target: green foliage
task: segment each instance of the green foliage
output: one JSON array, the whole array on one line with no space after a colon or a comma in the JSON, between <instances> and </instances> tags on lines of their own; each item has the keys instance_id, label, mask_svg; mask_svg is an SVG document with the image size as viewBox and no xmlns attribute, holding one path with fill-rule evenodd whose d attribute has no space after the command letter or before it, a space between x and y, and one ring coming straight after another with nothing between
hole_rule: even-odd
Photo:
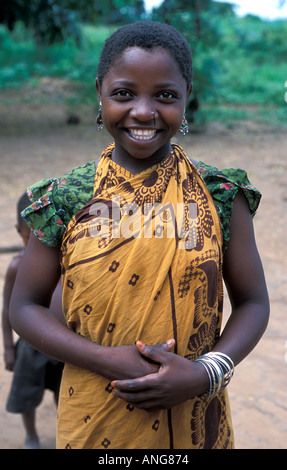
<instances>
[{"instance_id":1,"label":"green foliage","mask_svg":"<svg viewBox=\"0 0 287 470\"><path fill-rule=\"evenodd\" d=\"M81 31L79 26L79 22L88 22L96 24L100 22L104 24L119 24L132 21L141 17L144 13L144 5L142 0L131 0L128 4L122 0L92 0L87 2L86 0L1 0L0 7L0 24L6 25L11 32L19 20L25 25L33 31L34 38L38 44L52 44L56 42L62 42L67 37L73 37L79 44L81 39Z\"/></svg>"},{"instance_id":2,"label":"green foliage","mask_svg":"<svg viewBox=\"0 0 287 470\"><path fill-rule=\"evenodd\" d=\"M283 89L286 78L286 68L287 44L281 39L287 35L287 21L281 21L267 22L253 16L247 16L243 19L230 17L220 18L220 26L221 36L218 46L214 51L213 56L219 67L218 79L220 84L219 96L229 102L238 103L246 102L255 104L282 105Z\"/></svg>"},{"instance_id":3,"label":"green foliage","mask_svg":"<svg viewBox=\"0 0 287 470\"><path fill-rule=\"evenodd\" d=\"M65 42L61 43L56 43L50 46L39 46L34 42L32 33L26 30L19 22L15 27L12 35L4 27L0 27L0 41L2 45L0 52L0 63L3 64L0 70L0 88L18 88L32 80L35 86L41 78L50 77L59 78L70 82L75 83L75 92L74 101L89 101L92 95L95 100L95 80L98 60L105 40L115 29L111 27L92 27L86 24L82 28L82 40L80 48L73 38L67 38ZM80 88L77 84L81 84Z\"/></svg>"},{"instance_id":4,"label":"green foliage","mask_svg":"<svg viewBox=\"0 0 287 470\"><path fill-rule=\"evenodd\" d=\"M36 42L40 44L51 44L58 41L63 41L66 36L73 36L78 42L80 39L80 31L77 23L78 19L77 13L67 8L68 0L61 2L54 0L2 0L0 6L0 23L6 25L11 32L14 28L16 23L20 20L27 27L32 29Z\"/></svg>"}]
</instances>

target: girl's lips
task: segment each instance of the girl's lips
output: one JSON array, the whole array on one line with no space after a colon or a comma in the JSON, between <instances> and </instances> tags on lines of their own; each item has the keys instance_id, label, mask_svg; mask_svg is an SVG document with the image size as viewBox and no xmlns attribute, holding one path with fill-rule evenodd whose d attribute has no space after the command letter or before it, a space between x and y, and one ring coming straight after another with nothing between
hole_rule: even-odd
<instances>
[{"instance_id":1,"label":"girl's lips","mask_svg":"<svg viewBox=\"0 0 287 470\"><path fill-rule=\"evenodd\" d=\"M153 139L156 134L157 130L155 129L127 129L128 132L130 136L136 140L141 141L148 141Z\"/></svg>"}]
</instances>

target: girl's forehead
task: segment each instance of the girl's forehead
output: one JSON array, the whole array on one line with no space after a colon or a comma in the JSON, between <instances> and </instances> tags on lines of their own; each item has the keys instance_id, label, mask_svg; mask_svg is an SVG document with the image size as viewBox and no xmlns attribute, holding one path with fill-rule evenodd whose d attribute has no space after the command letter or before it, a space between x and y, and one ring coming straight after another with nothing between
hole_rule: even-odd
<instances>
[{"instance_id":1,"label":"girl's forehead","mask_svg":"<svg viewBox=\"0 0 287 470\"><path fill-rule=\"evenodd\" d=\"M170 51L160 46L157 46L150 49L144 48L136 46L126 48L116 60L112 66L121 61L134 61L138 59L145 59L147 64L151 63L155 60L159 60L162 62L167 62L169 65L171 61L172 62L177 65L176 61L170 52Z\"/></svg>"},{"instance_id":2,"label":"girl's forehead","mask_svg":"<svg viewBox=\"0 0 287 470\"><path fill-rule=\"evenodd\" d=\"M145 75L152 71L154 75L168 75L172 74L175 78L177 75L179 81L185 80L180 71L178 64L169 51L161 47L155 47L151 49L146 49L136 46L125 49L123 52L114 62L111 66L106 76L121 74L119 75L142 73Z\"/></svg>"}]
</instances>

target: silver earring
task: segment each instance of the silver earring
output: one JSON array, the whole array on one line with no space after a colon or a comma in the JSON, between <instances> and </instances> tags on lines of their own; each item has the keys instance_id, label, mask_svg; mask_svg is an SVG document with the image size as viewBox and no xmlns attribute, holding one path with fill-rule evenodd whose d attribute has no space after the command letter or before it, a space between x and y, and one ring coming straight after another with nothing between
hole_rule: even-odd
<instances>
[{"instance_id":1,"label":"silver earring","mask_svg":"<svg viewBox=\"0 0 287 470\"><path fill-rule=\"evenodd\" d=\"M96 120L96 121L98 125L98 131L100 132L104 127L104 123L102 117L102 105L100 102L99 107L98 114Z\"/></svg>"},{"instance_id":2,"label":"silver earring","mask_svg":"<svg viewBox=\"0 0 287 470\"><path fill-rule=\"evenodd\" d=\"M186 118L185 113L184 113L181 126L179 130L183 135L186 135L187 134L189 130L188 123Z\"/></svg>"}]
</instances>

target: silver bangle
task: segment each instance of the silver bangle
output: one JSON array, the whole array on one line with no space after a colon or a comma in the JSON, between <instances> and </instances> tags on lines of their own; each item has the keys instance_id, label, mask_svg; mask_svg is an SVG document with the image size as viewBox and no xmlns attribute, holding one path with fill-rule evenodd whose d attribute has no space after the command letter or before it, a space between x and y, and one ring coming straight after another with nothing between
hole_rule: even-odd
<instances>
[{"instance_id":1,"label":"silver bangle","mask_svg":"<svg viewBox=\"0 0 287 470\"><path fill-rule=\"evenodd\" d=\"M207 400L211 398L216 395L219 391L224 389L229 383L234 373L234 364L231 358L225 354L220 352L212 351L196 358L194 362L198 362L202 364L207 372L209 379L210 385L209 390L202 395L203 399Z\"/></svg>"},{"instance_id":2,"label":"silver bangle","mask_svg":"<svg viewBox=\"0 0 287 470\"><path fill-rule=\"evenodd\" d=\"M209 370L208 365L205 364L205 361L202 360L198 358L196 361L202 364L205 369L207 372L209 379L209 384L210 382L209 390L203 395L207 398L205 399L209 399L211 395L213 384L213 383Z\"/></svg>"}]
</instances>

